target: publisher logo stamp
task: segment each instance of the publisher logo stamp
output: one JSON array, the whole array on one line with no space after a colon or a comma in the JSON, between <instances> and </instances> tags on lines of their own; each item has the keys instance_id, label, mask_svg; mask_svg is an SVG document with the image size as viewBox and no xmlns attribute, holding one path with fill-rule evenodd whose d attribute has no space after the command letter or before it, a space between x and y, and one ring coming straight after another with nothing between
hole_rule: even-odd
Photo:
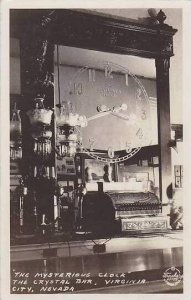
<instances>
[{"instance_id":1,"label":"publisher logo stamp","mask_svg":"<svg viewBox=\"0 0 191 300\"><path fill-rule=\"evenodd\" d=\"M163 277L164 281L170 286L174 286L178 285L181 281L182 280L182 276L180 271L179 269L175 267L170 267L172 268L169 268L164 272Z\"/></svg>"}]
</instances>

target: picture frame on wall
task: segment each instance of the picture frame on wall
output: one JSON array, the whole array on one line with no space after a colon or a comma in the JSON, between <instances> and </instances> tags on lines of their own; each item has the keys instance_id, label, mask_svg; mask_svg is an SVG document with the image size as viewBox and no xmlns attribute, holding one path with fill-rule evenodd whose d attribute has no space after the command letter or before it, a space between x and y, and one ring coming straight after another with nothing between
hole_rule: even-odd
<instances>
[{"instance_id":1,"label":"picture frame on wall","mask_svg":"<svg viewBox=\"0 0 191 300\"><path fill-rule=\"evenodd\" d=\"M183 186L183 166L181 165L175 165L174 168L174 174L175 188L182 188Z\"/></svg>"},{"instance_id":2,"label":"picture frame on wall","mask_svg":"<svg viewBox=\"0 0 191 300\"><path fill-rule=\"evenodd\" d=\"M90 158L88 159L84 159L84 179L86 182L90 180L92 181L90 182L104 181L105 168L107 168L108 164L104 162L101 162ZM116 175L115 164L111 165L111 177L112 181L116 181Z\"/></svg>"},{"instance_id":3,"label":"picture frame on wall","mask_svg":"<svg viewBox=\"0 0 191 300\"><path fill-rule=\"evenodd\" d=\"M67 175L76 175L76 171L75 166L74 158L69 158L70 157L66 158L62 158L61 160L57 160L56 169L57 167L57 174L58 176Z\"/></svg>"},{"instance_id":4,"label":"picture frame on wall","mask_svg":"<svg viewBox=\"0 0 191 300\"><path fill-rule=\"evenodd\" d=\"M177 188L181 188L181 177L180 176L176 176L175 179L175 187Z\"/></svg>"}]
</instances>

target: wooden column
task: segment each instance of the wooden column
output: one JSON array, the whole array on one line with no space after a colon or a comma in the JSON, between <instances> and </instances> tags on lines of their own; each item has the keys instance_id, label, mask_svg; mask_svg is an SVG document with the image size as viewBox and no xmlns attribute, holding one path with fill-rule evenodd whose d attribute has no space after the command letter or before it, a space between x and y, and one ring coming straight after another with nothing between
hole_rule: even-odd
<instances>
[{"instance_id":1,"label":"wooden column","mask_svg":"<svg viewBox=\"0 0 191 300\"><path fill-rule=\"evenodd\" d=\"M25 112L34 108L35 108L34 98L44 98L44 108L54 109L54 44L51 39L49 33L49 29L51 22L50 13L48 10L48 15L36 15L31 13L31 19L26 20L20 40L21 58L21 91L23 100L22 103L22 122L23 144L23 165L22 172L29 188L29 198L28 205L24 212L26 216L26 220L25 224L26 232L31 232L34 221L33 214L35 206L38 216L38 223L41 224L43 215L45 215L48 223L53 223L54 219L54 180L49 178L48 173L45 179L42 175L39 180L34 176L36 168L43 170L52 170L51 167L55 167L55 159L54 144L55 146L54 122L53 118L48 130L52 131L52 136L51 140L52 148L51 153L48 158L40 157L34 153L34 140L33 136L38 129L29 124L29 119ZM35 189L35 198L32 192ZM34 203L34 199L37 201Z\"/></svg>"},{"instance_id":2,"label":"wooden column","mask_svg":"<svg viewBox=\"0 0 191 300\"><path fill-rule=\"evenodd\" d=\"M158 118L158 134L160 150L160 194L163 204L167 204L169 201L167 194L167 190L172 182L171 173L171 149L169 146L171 128L170 127L170 103L169 82L169 78L170 58L157 58L155 62L156 62L156 72L157 94Z\"/></svg>"},{"instance_id":3,"label":"wooden column","mask_svg":"<svg viewBox=\"0 0 191 300\"><path fill-rule=\"evenodd\" d=\"M23 173L26 174L30 173L30 168L34 163L32 152L32 139L30 133L30 128L28 118L26 115L26 111L34 107L34 100L36 97L40 97L44 98L44 104L45 108L54 108L54 45L51 40L49 34L49 29L51 22L51 12L47 11L47 15L35 15L25 22L22 33L20 33L21 71L21 83L22 105L22 116L23 148ZM50 166L55 164L54 158L53 156L49 164ZM52 131L54 136L54 125L52 122Z\"/></svg>"}]
</instances>

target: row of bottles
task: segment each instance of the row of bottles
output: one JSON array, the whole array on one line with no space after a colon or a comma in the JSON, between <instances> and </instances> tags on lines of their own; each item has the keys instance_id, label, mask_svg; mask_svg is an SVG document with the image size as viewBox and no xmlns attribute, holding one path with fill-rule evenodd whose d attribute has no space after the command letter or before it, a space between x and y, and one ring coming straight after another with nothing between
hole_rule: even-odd
<instances>
[{"instance_id":1,"label":"row of bottles","mask_svg":"<svg viewBox=\"0 0 191 300\"><path fill-rule=\"evenodd\" d=\"M18 204L16 208L16 213L14 213L14 221L11 222L12 226L11 229L12 237L22 234L29 235L31 234L47 236L53 232L72 232L74 229L75 219L74 210L74 190L69 191L65 188L57 184L54 167L49 167L39 168L35 165L34 170L34 177L25 177L20 179L20 185L18 188Z\"/></svg>"},{"instance_id":2,"label":"row of bottles","mask_svg":"<svg viewBox=\"0 0 191 300\"><path fill-rule=\"evenodd\" d=\"M11 204L11 232L12 236L22 235L39 234L45 235L52 232L70 232L74 230L76 225L76 202L74 195L74 191L69 191L65 188L59 186L55 170L55 156L59 159L63 159L63 157L74 157L81 146L81 142L79 128L87 125L86 117L77 115L73 110L69 102L65 102L58 108L59 113L54 115L54 110L49 107L45 108L43 98L38 97L34 99L33 107L26 112L22 111L22 121L26 126L25 130L21 131L21 121L20 112L15 105L13 112L11 121L10 148L10 156L11 160L17 160L17 164L22 166L19 171L22 176L19 186L13 198L14 205Z\"/></svg>"},{"instance_id":3,"label":"row of bottles","mask_svg":"<svg viewBox=\"0 0 191 300\"><path fill-rule=\"evenodd\" d=\"M15 103L11 118L10 125L10 157L13 161L22 158L22 140L21 125L20 110L17 109L17 107L16 103Z\"/></svg>"},{"instance_id":4,"label":"row of bottles","mask_svg":"<svg viewBox=\"0 0 191 300\"><path fill-rule=\"evenodd\" d=\"M87 191L84 183L79 179L81 176L81 161L80 156L77 156L75 160L75 166L78 179L75 183L71 181L66 182L60 181L57 178L54 166L33 165L33 167L29 169L29 173L20 179L20 184L17 190L17 195L14 195L14 207L12 204L11 223L11 235L13 243L18 241L19 236L23 237L26 236L36 237L38 241L40 236L46 237L48 241L49 239L64 234L72 236L76 233L80 232L84 230L83 223L83 198Z\"/></svg>"}]
</instances>

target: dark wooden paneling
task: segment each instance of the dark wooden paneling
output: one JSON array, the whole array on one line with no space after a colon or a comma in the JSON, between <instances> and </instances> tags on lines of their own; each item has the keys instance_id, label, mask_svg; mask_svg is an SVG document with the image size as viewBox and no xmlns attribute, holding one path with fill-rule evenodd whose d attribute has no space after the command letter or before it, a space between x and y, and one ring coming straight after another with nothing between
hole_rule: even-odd
<instances>
[{"instance_id":1,"label":"dark wooden paneling","mask_svg":"<svg viewBox=\"0 0 191 300\"><path fill-rule=\"evenodd\" d=\"M159 176L161 197L164 203L169 201L167 194L167 190L169 186L172 182L171 171L171 150L169 146L169 142L171 137L170 118L170 105L169 82L169 72L170 62L169 58L164 59L160 58L156 60L156 70L157 94L158 116L158 130L159 136L158 136L160 148L160 173L159 171L160 177Z\"/></svg>"},{"instance_id":2,"label":"dark wooden paneling","mask_svg":"<svg viewBox=\"0 0 191 300\"><path fill-rule=\"evenodd\" d=\"M138 56L154 58L158 56L173 56L173 44L172 37L177 30L166 24L161 23L150 25L141 24L126 20L119 19L98 15L89 11L83 11L66 9L48 10L28 10L11 10L11 21L10 32L11 36L21 38L23 34L23 30L26 26L27 22L33 31L40 23L42 19L44 23L50 22L50 25L48 35L52 43L68 46L91 49L101 51L125 54L129 54Z\"/></svg>"}]
</instances>

